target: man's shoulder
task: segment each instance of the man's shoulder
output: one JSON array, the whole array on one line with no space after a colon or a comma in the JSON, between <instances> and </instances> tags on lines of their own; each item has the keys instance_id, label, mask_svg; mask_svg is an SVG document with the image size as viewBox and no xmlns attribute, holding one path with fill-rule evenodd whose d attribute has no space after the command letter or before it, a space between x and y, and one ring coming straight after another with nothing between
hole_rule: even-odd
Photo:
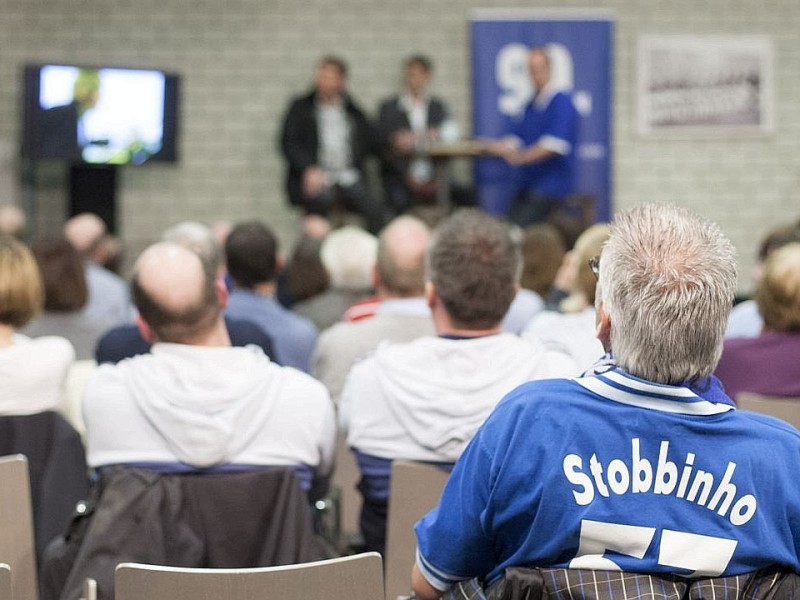
<instances>
[{"instance_id":1,"label":"man's shoulder","mask_svg":"<svg viewBox=\"0 0 800 600\"><path fill-rule=\"evenodd\" d=\"M88 262L86 269L87 283L90 282L108 287L113 287L122 290L127 294L127 283L122 277L92 262Z\"/></svg>"}]
</instances>

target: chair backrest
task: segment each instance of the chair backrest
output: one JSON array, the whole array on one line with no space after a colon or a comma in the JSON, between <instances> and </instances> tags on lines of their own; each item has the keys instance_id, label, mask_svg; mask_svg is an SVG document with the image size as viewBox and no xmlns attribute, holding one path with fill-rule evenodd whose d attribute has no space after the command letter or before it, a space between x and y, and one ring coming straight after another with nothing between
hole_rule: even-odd
<instances>
[{"instance_id":1,"label":"chair backrest","mask_svg":"<svg viewBox=\"0 0 800 600\"><path fill-rule=\"evenodd\" d=\"M800 398L780 397L769 396L747 392L737 393L736 400L737 406L741 409L770 415L786 421L796 428L800 429Z\"/></svg>"},{"instance_id":2,"label":"chair backrest","mask_svg":"<svg viewBox=\"0 0 800 600\"><path fill-rule=\"evenodd\" d=\"M449 475L445 469L429 464L406 461L393 461L392 469L390 496L388 508L386 558L386 600L395 600L397 596L408 595L410 591L410 576L415 557L416 541L414 526L419 519L436 506Z\"/></svg>"},{"instance_id":3,"label":"chair backrest","mask_svg":"<svg viewBox=\"0 0 800 600\"><path fill-rule=\"evenodd\" d=\"M279 598L283 600L383 600L382 560L378 553L373 552L329 560L276 567L241 569L196 569L154 566L132 563L119 564L115 574L115 600L196 600L225 598L229 600L261 600L265 598Z\"/></svg>"},{"instance_id":4,"label":"chair backrest","mask_svg":"<svg viewBox=\"0 0 800 600\"><path fill-rule=\"evenodd\" d=\"M331 482L333 486L340 490L340 520L339 527L343 539L339 542L342 547L347 548L359 532L359 511L361 504L361 496L357 489L360 473L354 454L347 445L346 436L340 432L337 436L336 449L336 463Z\"/></svg>"},{"instance_id":5,"label":"chair backrest","mask_svg":"<svg viewBox=\"0 0 800 600\"><path fill-rule=\"evenodd\" d=\"M13 591L12 597L16 600L34 600L38 597L31 497L28 470L28 463L26 457L22 455L0 457L0 561L10 566L10 579Z\"/></svg>"},{"instance_id":6,"label":"chair backrest","mask_svg":"<svg viewBox=\"0 0 800 600\"><path fill-rule=\"evenodd\" d=\"M9 565L4 563L0 563L0 600L12 600L11 570Z\"/></svg>"}]
</instances>

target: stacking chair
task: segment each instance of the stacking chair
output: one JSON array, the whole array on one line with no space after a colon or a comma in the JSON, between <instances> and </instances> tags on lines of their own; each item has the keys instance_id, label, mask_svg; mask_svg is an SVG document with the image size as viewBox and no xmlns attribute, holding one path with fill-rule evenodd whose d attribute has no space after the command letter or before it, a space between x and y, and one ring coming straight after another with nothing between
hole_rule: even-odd
<instances>
[{"instance_id":1,"label":"stacking chair","mask_svg":"<svg viewBox=\"0 0 800 600\"><path fill-rule=\"evenodd\" d=\"M414 530L414 524L437 504L449 474L445 469L429 464L406 461L394 461L392 466L391 487L388 509L386 556L386 600L395 600L399 596L407 596L410 591L410 576L415 557L416 541Z\"/></svg>"},{"instance_id":2,"label":"stacking chair","mask_svg":"<svg viewBox=\"0 0 800 600\"><path fill-rule=\"evenodd\" d=\"M36 600L38 596L31 497L28 470L28 461L24 455L14 455L0 458L0 562L7 565L8 571L4 570L0 577L0 598L5 597L6 581L13 591L11 597L15 600Z\"/></svg>"},{"instance_id":3,"label":"stacking chair","mask_svg":"<svg viewBox=\"0 0 800 600\"><path fill-rule=\"evenodd\" d=\"M736 395L736 401L738 408L773 416L788 422L796 428L800 429L800 398L782 397L769 396L747 392L743 392Z\"/></svg>"},{"instance_id":4,"label":"stacking chair","mask_svg":"<svg viewBox=\"0 0 800 600\"><path fill-rule=\"evenodd\" d=\"M261 600L268 598L287 600L384 600L382 561L379 554L373 552L328 560L276 567L241 569L197 569L156 566L132 563L119 564L115 574L115 600Z\"/></svg>"},{"instance_id":5,"label":"stacking chair","mask_svg":"<svg viewBox=\"0 0 800 600\"><path fill-rule=\"evenodd\" d=\"M10 566L4 563L0 563L0 600L12 600L12 592L11 573Z\"/></svg>"}]
</instances>

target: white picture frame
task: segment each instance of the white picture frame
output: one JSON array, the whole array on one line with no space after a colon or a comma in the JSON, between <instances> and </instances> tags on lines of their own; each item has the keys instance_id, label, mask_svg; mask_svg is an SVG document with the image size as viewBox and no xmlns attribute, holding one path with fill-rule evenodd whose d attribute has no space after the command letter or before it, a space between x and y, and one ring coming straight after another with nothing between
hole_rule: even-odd
<instances>
[{"instance_id":1,"label":"white picture frame","mask_svg":"<svg viewBox=\"0 0 800 600\"><path fill-rule=\"evenodd\" d=\"M766 136L774 130L773 84L773 51L771 39L766 36L686 36L644 35L639 38L638 51L638 131L643 136L670 137Z\"/></svg>"}]
</instances>

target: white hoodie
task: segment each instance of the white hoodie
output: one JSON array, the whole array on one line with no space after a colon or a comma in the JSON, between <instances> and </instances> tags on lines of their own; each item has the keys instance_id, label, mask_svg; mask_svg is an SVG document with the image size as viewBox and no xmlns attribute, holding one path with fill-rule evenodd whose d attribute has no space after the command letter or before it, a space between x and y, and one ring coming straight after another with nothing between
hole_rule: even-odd
<instances>
[{"instance_id":1,"label":"white hoodie","mask_svg":"<svg viewBox=\"0 0 800 600\"><path fill-rule=\"evenodd\" d=\"M200 468L222 464L271 465L308 465L321 474L329 473L332 465L335 439L335 419L333 405L325 388L309 376L291 368L277 366L256 347L205 347L160 343L153 346L152 353L125 360L116 365L102 365L88 384L83 404L87 433L87 457L90 467L139 462L181 462Z\"/></svg>"},{"instance_id":2,"label":"white hoodie","mask_svg":"<svg viewBox=\"0 0 800 600\"><path fill-rule=\"evenodd\" d=\"M448 462L456 461L466 445L495 406L509 392L528 380L574 376L578 374L574 363L564 355L546 350L534 341L523 340L512 334L503 333L472 339L421 338L407 344L385 344L353 368L345 385L340 406L340 424L348 434L348 445L364 453L383 458Z\"/></svg>"}]
</instances>

